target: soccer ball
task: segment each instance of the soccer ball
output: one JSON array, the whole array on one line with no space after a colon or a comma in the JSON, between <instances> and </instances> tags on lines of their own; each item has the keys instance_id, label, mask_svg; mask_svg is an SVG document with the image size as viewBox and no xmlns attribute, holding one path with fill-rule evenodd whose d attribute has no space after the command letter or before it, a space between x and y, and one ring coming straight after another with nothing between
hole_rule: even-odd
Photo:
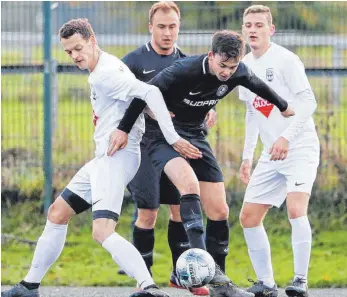
<instances>
[{"instance_id":1,"label":"soccer ball","mask_svg":"<svg viewBox=\"0 0 347 297\"><path fill-rule=\"evenodd\" d=\"M178 259L176 265L176 274L178 278L181 285L187 288L194 288L203 286L207 284L211 281L215 274L215 263L211 255L206 251L202 249L196 248L192 248L182 253Z\"/></svg>"}]
</instances>

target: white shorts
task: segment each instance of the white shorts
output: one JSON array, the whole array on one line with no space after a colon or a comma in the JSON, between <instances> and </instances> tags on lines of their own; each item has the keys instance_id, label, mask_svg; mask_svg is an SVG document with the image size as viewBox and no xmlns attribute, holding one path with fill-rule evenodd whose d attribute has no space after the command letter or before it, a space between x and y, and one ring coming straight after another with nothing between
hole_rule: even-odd
<instances>
[{"instance_id":1,"label":"white shorts","mask_svg":"<svg viewBox=\"0 0 347 297\"><path fill-rule=\"evenodd\" d=\"M82 167L71 180L61 195L66 202L73 208L76 213L80 213L92 206L93 219L102 218L110 218L117 221L120 214L126 185L133 179L140 165L140 147L137 151L124 149L116 152L113 156L104 155L93 159Z\"/></svg>"},{"instance_id":2,"label":"white shorts","mask_svg":"<svg viewBox=\"0 0 347 297\"><path fill-rule=\"evenodd\" d=\"M311 152L307 151L298 151L292 155L288 155L287 159L283 161L275 161L265 160L259 161L252 175L245 194L244 202L264 204L280 207L286 198L287 194L291 192L301 192L310 194L316 177L317 169L319 162L319 153L315 152Z\"/></svg>"}]
</instances>

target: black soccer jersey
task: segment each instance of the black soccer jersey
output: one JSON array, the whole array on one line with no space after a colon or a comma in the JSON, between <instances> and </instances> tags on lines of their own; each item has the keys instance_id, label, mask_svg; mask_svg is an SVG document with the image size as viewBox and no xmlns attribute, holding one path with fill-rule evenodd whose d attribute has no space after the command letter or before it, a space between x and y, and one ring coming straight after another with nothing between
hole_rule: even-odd
<instances>
[{"instance_id":1,"label":"black soccer jersey","mask_svg":"<svg viewBox=\"0 0 347 297\"><path fill-rule=\"evenodd\" d=\"M155 52L150 43L150 41L144 45L131 52L125 56L122 60L129 68L133 72L137 79L142 81L147 82L167 67L171 66L175 61L181 58L183 58L186 56L181 52L182 51L175 46L173 53L169 55L161 55Z\"/></svg>"},{"instance_id":2,"label":"black soccer jersey","mask_svg":"<svg viewBox=\"0 0 347 297\"><path fill-rule=\"evenodd\" d=\"M288 103L278 95L249 69L244 63L240 63L235 73L226 81L221 81L209 72L208 58L206 54L203 55L190 57L177 61L171 66L165 69L148 82L158 87L162 93L169 110L175 114L174 123L181 126L186 124L200 126L209 110L215 105L238 85L244 86L261 97L266 99L271 103L277 106L281 111L285 111L288 107ZM138 99L134 99L125 114L119 126L119 129L128 132L147 103Z\"/></svg>"}]
</instances>

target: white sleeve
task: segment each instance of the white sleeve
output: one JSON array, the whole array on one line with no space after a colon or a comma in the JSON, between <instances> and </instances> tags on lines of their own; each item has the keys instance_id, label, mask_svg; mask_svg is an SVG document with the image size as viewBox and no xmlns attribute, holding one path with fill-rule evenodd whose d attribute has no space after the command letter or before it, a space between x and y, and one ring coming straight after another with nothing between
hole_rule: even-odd
<instances>
[{"instance_id":1,"label":"white sleeve","mask_svg":"<svg viewBox=\"0 0 347 297\"><path fill-rule=\"evenodd\" d=\"M290 124L281 135L281 136L285 138L290 142L294 140L297 135L301 132L303 127L306 122L310 119L317 107L317 103L314 95L311 89L307 89L297 94L296 93L297 98L301 101L296 106L295 110L295 114Z\"/></svg>"},{"instance_id":2,"label":"white sleeve","mask_svg":"<svg viewBox=\"0 0 347 297\"><path fill-rule=\"evenodd\" d=\"M244 87L240 86L238 86L239 98L242 101L248 101L249 93L250 91Z\"/></svg>"},{"instance_id":3,"label":"white sleeve","mask_svg":"<svg viewBox=\"0 0 347 297\"><path fill-rule=\"evenodd\" d=\"M282 72L286 83L291 91L297 98L299 102L298 104L295 104L295 114L290 124L287 129L283 132L281 136L285 138L290 142L299 134L302 130L303 125L308 121L313 114L317 107L317 103L306 74L304 66L300 59L296 56L291 56L289 61L291 62L284 65L290 65L290 67L286 67Z\"/></svg>"},{"instance_id":4,"label":"white sleeve","mask_svg":"<svg viewBox=\"0 0 347 297\"><path fill-rule=\"evenodd\" d=\"M247 110L246 113L246 120L245 118L246 126L245 140L243 154L242 160L250 160L252 163L255 148L256 148L259 132L259 130L257 126L255 115L255 111L251 103L247 102L246 103Z\"/></svg>"},{"instance_id":5,"label":"white sleeve","mask_svg":"<svg viewBox=\"0 0 347 297\"><path fill-rule=\"evenodd\" d=\"M168 110L162 95L158 88L143 82L130 75L123 75L120 73L115 77L108 77L102 80L99 86L102 88L102 92L111 99L116 99L126 101L131 100L135 97L144 100L155 116L167 142L171 145L178 141L180 137L175 130Z\"/></svg>"}]
</instances>

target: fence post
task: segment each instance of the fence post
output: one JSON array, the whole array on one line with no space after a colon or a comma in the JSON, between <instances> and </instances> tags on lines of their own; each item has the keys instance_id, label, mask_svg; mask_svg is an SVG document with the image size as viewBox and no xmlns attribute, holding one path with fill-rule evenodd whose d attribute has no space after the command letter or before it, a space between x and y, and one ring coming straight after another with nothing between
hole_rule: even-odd
<instances>
[{"instance_id":1,"label":"fence post","mask_svg":"<svg viewBox=\"0 0 347 297\"><path fill-rule=\"evenodd\" d=\"M44 162L43 166L44 176L44 211L46 215L50 205L52 201L52 127L51 94L51 83L52 69L51 44L51 5L50 1L43 1L42 6L43 11L44 50L44 94L43 98L44 112Z\"/></svg>"}]
</instances>

